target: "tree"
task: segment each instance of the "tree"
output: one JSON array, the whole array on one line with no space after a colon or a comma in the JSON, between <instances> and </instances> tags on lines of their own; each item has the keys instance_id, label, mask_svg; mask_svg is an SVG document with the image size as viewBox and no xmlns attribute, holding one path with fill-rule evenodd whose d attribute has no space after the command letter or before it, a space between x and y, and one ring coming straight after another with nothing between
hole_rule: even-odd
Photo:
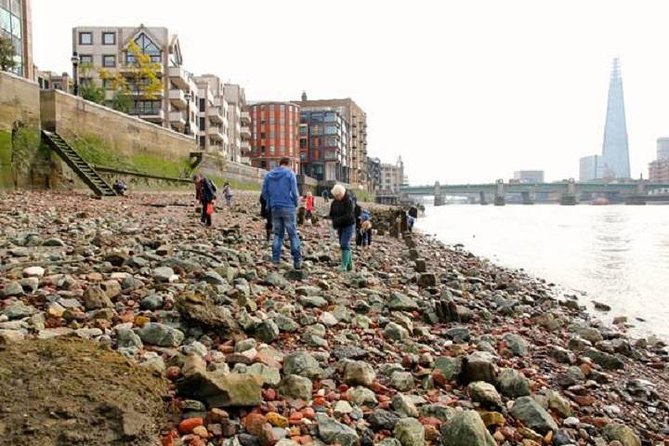
<instances>
[{"instance_id":1,"label":"tree","mask_svg":"<svg viewBox=\"0 0 669 446\"><path fill-rule=\"evenodd\" d=\"M3 71L7 71L11 70L16 67L17 63L15 59L16 53L13 45L10 39L1 35L0 36L0 69Z\"/></svg>"},{"instance_id":2,"label":"tree","mask_svg":"<svg viewBox=\"0 0 669 446\"><path fill-rule=\"evenodd\" d=\"M163 89L163 85L160 77L159 77L161 65L152 61L150 55L143 53L137 44L133 41L129 45L127 50L129 55L128 59L134 61L128 63L126 67L126 86L129 91L136 96L148 100L154 100L158 98Z\"/></svg>"},{"instance_id":3,"label":"tree","mask_svg":"<svg viewBox=\"0 0 669 446\"><path fill-rule=\"evenodd\" d=\"M102 105L105 101L105 89L102 87L95 84L89 75L93 68L93 65L89 63L85 63L80 66L80 70L82 81L80 89L81 96L85 99Z\"/></svg>"},{"instance_id":4,"label":"tree","mask_svg":"<svg viewBox=\"0 0 669 446\"><path fill-rule=\"evenodd\" d=\"M126 113L131 112L133 101L133 97L148 100L154 100L158 98L163 89L163 85L159 75L161 67L159 63L152 62L150 56L143 53L135 42L131 42L128 47L129 60L131 60L125 68L125 75L120 72L112 73L104 69L99 69L99 75L102 80L107 83L110 88L116 91L114 98L107 104L116 110Z\"/></svg>"}]
</instances>

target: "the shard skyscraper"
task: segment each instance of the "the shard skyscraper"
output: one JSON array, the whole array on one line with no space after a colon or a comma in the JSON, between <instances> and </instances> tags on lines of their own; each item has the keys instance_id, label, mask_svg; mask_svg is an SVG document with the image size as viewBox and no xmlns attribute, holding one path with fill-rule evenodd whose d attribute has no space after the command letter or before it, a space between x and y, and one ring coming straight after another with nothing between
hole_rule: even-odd
<instances>
[{"instance_id":1,"label":"the shard skyscraper","mask_svg":"<svg viewBox=\"0 0 669 446\"><path fill-rule=\"evenodd\" d=\"M625 179L630 178L630 170L628 140L626 125L622 80L620 70L620 64L617 58L613 62L609 86L607 112L605 125L602 158L604 170L603 175L606 178L612 178Z\"/></svg>"}]
</instances>

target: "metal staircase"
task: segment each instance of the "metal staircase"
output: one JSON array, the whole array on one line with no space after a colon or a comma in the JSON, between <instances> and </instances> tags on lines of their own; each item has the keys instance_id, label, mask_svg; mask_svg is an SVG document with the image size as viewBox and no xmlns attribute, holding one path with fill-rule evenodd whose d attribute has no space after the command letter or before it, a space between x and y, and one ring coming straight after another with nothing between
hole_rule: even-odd
<instances>
[{"instance_id":1,"label":"metal staircase","mask_svg":"<svg viewBox=\"0 0 669 446\"><path fill-rule=\"evenodd\" d=\"M92 166L85 161L67 142L56 133L43 130L42 133L45 140L51 147L95 194L99 197L107 197L116 196L116 194L111 186L94 170Z\"/></svg>"}]
</instances>

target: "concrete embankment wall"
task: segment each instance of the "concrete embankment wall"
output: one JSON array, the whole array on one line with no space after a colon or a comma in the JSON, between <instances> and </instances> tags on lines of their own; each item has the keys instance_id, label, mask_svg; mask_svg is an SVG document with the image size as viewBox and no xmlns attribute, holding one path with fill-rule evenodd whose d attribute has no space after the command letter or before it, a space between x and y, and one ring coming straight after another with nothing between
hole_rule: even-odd
<instances>
[{"instance_id":1,"label":"concrete embankment wall","mask_svg":"<svg viewBox=\"0 0 669 446\"><path fill-rule=\"evenodd\" d=\"M39 156L40 102L40 92L38 84L8 73L2 72L0 76L0 188L9 188L17 186L29 186L31 181L31 170L31 166L43 168L49 164L47 159L38 160Z\"/></svg>"}]
</instances>

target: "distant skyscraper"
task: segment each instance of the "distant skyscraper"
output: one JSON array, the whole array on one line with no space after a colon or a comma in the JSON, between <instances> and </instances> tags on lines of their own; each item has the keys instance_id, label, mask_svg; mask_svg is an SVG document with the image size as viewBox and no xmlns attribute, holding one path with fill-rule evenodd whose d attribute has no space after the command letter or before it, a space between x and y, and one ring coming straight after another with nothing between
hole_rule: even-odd
<instances>
[{"instance_id":1,"label":"distant skyscraper","mask_svg":"<svg viewBox=\"0 0 669 446\"><path fill-rule=\"evenodd\" d=\"M604 134L602 159L604 166L604 176L618 178L630 178L630 170L629 155L622 82L619 60L616 58L613 62L608 95L607 113Z\"/></svg>"}]
</instances>

